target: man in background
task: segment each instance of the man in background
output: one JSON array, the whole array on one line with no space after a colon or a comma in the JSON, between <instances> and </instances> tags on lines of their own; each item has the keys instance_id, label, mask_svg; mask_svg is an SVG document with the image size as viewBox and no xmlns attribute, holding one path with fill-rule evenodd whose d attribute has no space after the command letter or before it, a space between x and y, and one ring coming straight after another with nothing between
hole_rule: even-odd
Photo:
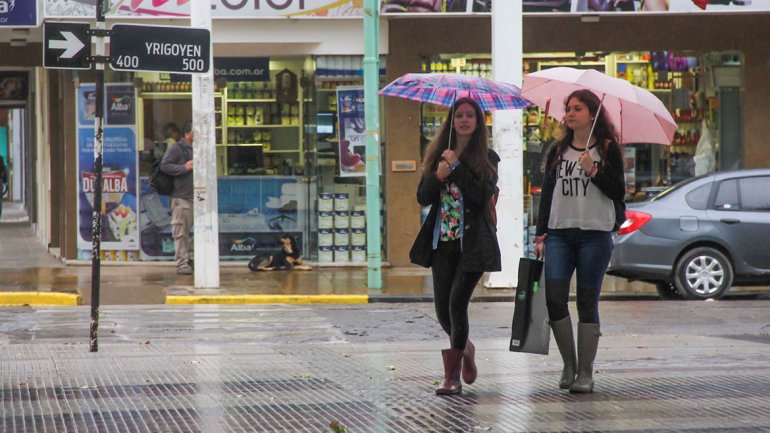
<instances>
[{"instance_id":1,"label":"man in background","mask_svg":"<svg viewBox=\"0 0 770 433\"><path fill-rule=\"evenodd\" d=\"M174 191L170 194L172 215L171 224L175 248L176 272L181 275L189 275L193 273L190 257L191 257L189 233L193 223L193 154L192 150L193 140L192 122L186 122L182 129L182 138L168 148L163 157L160 169L165 173L174 177Z\"/></svg>"}]
</instances>

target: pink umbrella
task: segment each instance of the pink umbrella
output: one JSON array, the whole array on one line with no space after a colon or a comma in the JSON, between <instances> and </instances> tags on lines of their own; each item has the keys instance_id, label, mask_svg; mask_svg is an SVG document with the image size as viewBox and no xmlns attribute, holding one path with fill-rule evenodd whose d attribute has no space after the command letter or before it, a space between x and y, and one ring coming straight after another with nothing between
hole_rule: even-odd
<instances>
[{"instance_id":1,"label":"pink umbrella","mask_svg":"<svg viewBox=\"0 0 770 433\"><path fill-rule=\"evenodd\" d=\"M662 101L650 92L634 85L625 80L614 78L592 69L584 70L565 67L556 67L528 74L524 79L522 90L522 96L536 104L557 120L561 121L565 114L564 110L565 100L573 91L583 89L591 90L603 101L600 110L604 110L618 130L620 143L653 143L671 145L677 126L671 114Z\"/></svg>"}]
</instances>

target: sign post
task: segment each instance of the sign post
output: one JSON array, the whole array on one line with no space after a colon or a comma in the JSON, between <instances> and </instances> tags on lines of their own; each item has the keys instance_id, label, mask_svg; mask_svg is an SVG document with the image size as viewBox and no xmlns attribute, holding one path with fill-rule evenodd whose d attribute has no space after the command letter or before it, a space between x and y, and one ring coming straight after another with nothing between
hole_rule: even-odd
<instances>
[{"instance_id":1,"label":"sign post","mask_svg":"<svg viewBox=\"0 0 770 433\"><path fill-rule=\"evenodd\" d=\"M90 339L89 352L98 352L98 333L100 298L100 252L102 217L103 211L102 207L103 177L103 152L104 88L104 64L99 61L99 57L103 57L105 52L104 29L105 29L104 0L98 0L96 11L96 32L92 33L96 36L96 88L96 98L94 126L95 139L94 144L94 193L92 223L92 281L91 304Z\"/></svg>"}]
</instances>

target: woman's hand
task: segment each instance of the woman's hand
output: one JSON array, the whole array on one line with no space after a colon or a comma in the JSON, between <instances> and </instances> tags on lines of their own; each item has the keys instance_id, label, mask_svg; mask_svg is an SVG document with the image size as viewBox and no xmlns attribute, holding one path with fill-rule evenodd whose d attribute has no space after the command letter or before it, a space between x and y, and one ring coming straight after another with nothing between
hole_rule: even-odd
<instances>
[{"instance_id":1,"label":"woman's hand","mask_svg":"<svg viewBox=\"0 0 770 433\"><path fill-rule=\"evenodd\" d=\"M447 177L451 174L452 170L448 162L444 160L439 162L435 173L437 178L443 182Z\"/></svg>"},{"instance_id":2,"label":"woman's hand","mask_svg":"<svg viewBox=\"0 0 770 433\"><path fill-rule=\"evenodd\" d=\"M591 157L588 152L582 152L578 158L578 162L582 169L585 173L589 173L592 169L594 165L594 163Z\"/></svg>"},{"instance_id":3,"label":"woman's hand","mask_svg":"<svg viewBox=\"0 0 770 433\"><path fill-rule=\"evenodd\" d=\"M534 251L536 258L541 259L543 259L544 253L544 242L540 242L535 244Z\"/></svg>"},{"instance_id":4,"label":"woman's hand","mask_svg":"<svg viewBox=\"0 0 770 433\"><path fill-rule=\"evenodd\" d=\"M459 159L455 151L448 149L443 151L441 157L450 164L452 164Z\"/></svg>"}]
</instances>

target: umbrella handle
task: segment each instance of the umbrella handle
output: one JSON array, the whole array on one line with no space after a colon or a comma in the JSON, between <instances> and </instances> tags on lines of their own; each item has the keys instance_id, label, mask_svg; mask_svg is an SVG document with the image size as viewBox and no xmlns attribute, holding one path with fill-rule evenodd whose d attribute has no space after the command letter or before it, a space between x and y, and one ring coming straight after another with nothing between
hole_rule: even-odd
<instances>
[{"instance_id":1,"label":"umbrella handle","mask_svg":"<svg viewBox=\"0 0 770 433\"><path fill-rule=\"evenodd\" d=\"M604 99L605 99L606 94L602 94L602 95L599 107L598 106L597 112L593 120L592 126L587 140L586 142L586 146L585 151L588 152L589 148L588 149L588 145L593 134L594 129L600 113L601 113L602 108Z\"/></svg>"},{"instance_id":2,"label":"umbrella handle","mask_svg":"<svg viewBox=\"0 0 770 433\"><path fill-rule=\"evenodd\" d=\"M455 105L457 98L457 93L459 93L460 92L456 92L454 95L452 106L450 108L450 128L447 147L447 151L451 149L451 142L453 130L454 114Z\"/></svg>"}]
</instances>

